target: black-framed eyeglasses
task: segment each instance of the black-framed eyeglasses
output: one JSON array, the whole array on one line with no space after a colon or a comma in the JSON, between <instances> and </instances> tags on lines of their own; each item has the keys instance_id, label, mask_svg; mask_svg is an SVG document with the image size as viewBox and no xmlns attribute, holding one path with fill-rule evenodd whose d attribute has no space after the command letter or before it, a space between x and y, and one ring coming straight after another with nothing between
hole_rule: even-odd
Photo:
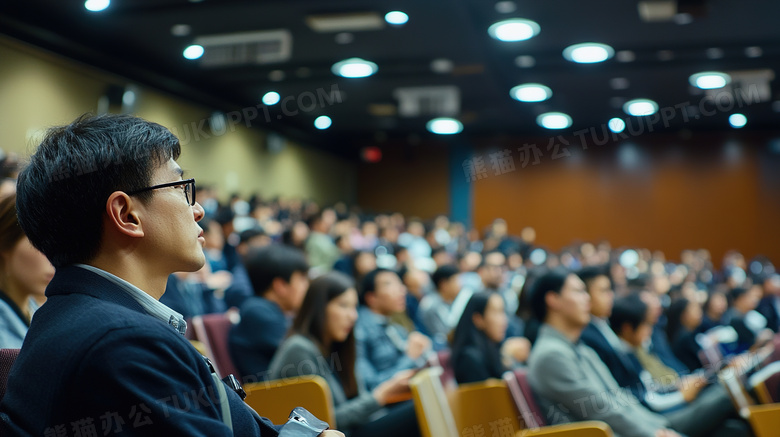
<instances>
[{"instance_id":1,"label":"black-framed eyeglasses","mask_svg":"<svg viewBox=\"0 0 780 437\"><path fill-rule=\"evenodd\" d=\"M181 180L163 184L156 185L144 188L126 193L129 195L135 195L144 192L152 190L161 188L183 186L184 190L185 197L190 206L194 206L195 202L196 202L195 179L191 178L192 179Z\"/></svg>"}]
</instances>

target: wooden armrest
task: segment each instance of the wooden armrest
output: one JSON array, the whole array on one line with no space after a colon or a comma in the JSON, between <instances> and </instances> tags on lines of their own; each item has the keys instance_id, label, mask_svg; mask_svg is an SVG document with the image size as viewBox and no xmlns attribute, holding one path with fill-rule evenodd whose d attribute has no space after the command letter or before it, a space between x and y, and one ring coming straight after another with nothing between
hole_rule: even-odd
<instances>
[{"instance_id":1,"label":"wooden armrest","mask_svg":"<svg viewBox=\"0 0 780 437\"><path fill-rule=\"evenodd\" d=\"M780 429L780 403L774 403L776 404L756 405L748 407L750 415L749 416L749 422L756 437L772 437L777 436L777 430Z\"/></svg>"},{"instance_id":2,"label":"wooden armrest","mask_svg":"<svg viewBox=\"0 0 780 437\"><path fill-rule=\"evenodd\" d=\"M573 423L541 427L539 428L522 430L516 433L516 437L535 437L544 436L567 437L609 437L613 436L612 430L605 422L599 421L585 421Z\"/></svg>"}]
</instances>

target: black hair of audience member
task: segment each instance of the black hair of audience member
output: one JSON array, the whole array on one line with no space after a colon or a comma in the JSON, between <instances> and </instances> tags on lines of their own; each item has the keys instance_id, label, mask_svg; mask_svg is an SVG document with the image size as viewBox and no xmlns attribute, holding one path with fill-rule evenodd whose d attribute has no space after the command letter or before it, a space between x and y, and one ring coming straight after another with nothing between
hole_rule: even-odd
<instances>
[{"instance_id":1,"label":"black hair of audience member","mask_svg":"<svg viewBox=\"0 0 780 437\"><path fill-rule=\"evenodd\" d=\"M337 374L347 398L352 398L358 395L358 386L355 369L357 354L353 328L344 342L332 342L329 350L325 350L324 340L326 335L327 325L326 307L330 301L336 298L348 290L354 288L354 282L347 276L338 272L329 272L311 281L306 295L290 329L290 335L295 334L301 335L312 341L319 347L323 357L338 357L337 367L331 370Z\"/></svg>"},{"instance_id":2,"label":"black hair of audience member","mask_svg":"<svg viewBox=\"0 0 780 437\"><path fill-rule=\"evenodd\" d=\"M235 214L232 209L229 205L225 206L221 206L217 210L213 218L221 225L225 226L224 225L232 222L235 216Z\"/></svg>"},{"instance_id":3,"label":"black hair of audience member","mask_svg":"<svg viewBox=\"0 0 780 437\"><path fill-rule=\"evenodd\" d=\"M323 214L325 210L324 208L323 208L318 211L307 218L306 222L307 226L311 229L314 230L317 225L317 224L323 220Z\"/></svg>"},{"instance_id":4,"label":"black hair of audience member","mask_svg":"<svg viewBox=\"0 0 780 437\"><path fill-rule=\"evenodd\" d=\"M634 278L627 280L627 286L630 292L637 292L642 291L647 289L651 282L651 279L649 275L643 273L638 275Z\"/></svg>"},{"instance_id":5,"label":"black hair of audience member","mask_svg":"<svg viewBox=\"0 0 780 437\"><path fill-rule=\"evenodd\" d=\"M365 275L362 281L361 288L358 292L360 304L366 306L365 294L376 291L376 277L380 274L386 272L390 272L398 275L397 271L385 268L378 268ZM399 278L403 281L401 276L399 274Z\"/></svg>"},{"instance_id":6,"label":"black hair of audience member","mask_svg":"<svg viewBox=\"0 0 780 437\"><path fill-rule=\"evenodd\" d=\"M531 292L530 301L532 311L535 318L541 323L545 321L547 314L547 308L546 297L547 293L552 292L560 294L567 278L570 273L567 269L561 267L557 267L547 271L536 280Z\"/></svg>"},{"instance_id":7,"label":"black hair of audience member","mask_svg":"<svg viewBox=\"0 0 780 437\"><path fill-rule=\"evenodd\" d=\"M484 292L478 292L471 296L455 328L452 339L452 355L451 362L455 363L459 362L462 355L468 347L472 347L479 351L485 360L486 369L492 377L500 378L506 369L502 363L500 349L500 344L489 339L485 333L476 327L473 320L474 314L478 313L484 317L489 300L496 293Z\"/></svg>"},{"instance_id":8,"label":"black hair of audience member","mask_svg":"<svg viewBox=\"0 0 780 437\"><path fill-rule=\"evenodd\" d=\"M746 294L749 290L749 288L738 287L730 290L726 295L729 308L733 307L735 302L742 296Z\"/></svg>"},{"instance_id":9,"label":"black hair of audience member","mask_svg":"<svg viewBox=\"0 0 780 437\"><path fill-rule=\"evenodd\" d=\"M590 266L584 267L576 272L577 276L586 284L586 288L590 288L590 282L596 278L601 276L605 276L611 280L611 277L608 265L597 265L595 266Z\"/></svg>"},{"instance_id":10,"label":"black hair of audience member","mask_svg":"<svg viewBox=\"0 0 780 437\"><path fill-rule=\"evenodd\" d=\"M248 242L254 238L260 236L265 236L266 234L263 228L259 225L242 231L239 235L239 244L243 244Z\"/></svg>"},{"instance_id":11,"label":"black hair of audience member","mask_svg":"<svg viewBox=\"0 0 780 437\"><path fill-rule=\"evenodd\" d=\"M642 300L639 294L633 293L626 296L616 299L613 306L612 313L609 319L612 328L619 336L624 324L628 324L634 331L647 320L648 306Z\"/></svg>"},{"instance_id":12,"label":"black hair of audience member","mask_svg":"<svg viewBox=\"0 0 780 437\"><path fill-rule=\"evenodd\" d=\"M293 273L298 272L307 274L309 266L304 253L300 250L286 245L271 245L250 250L244 260L246 271L256 296L262 296L270 289L275 278L280 278L287 282L291 280Z\"/></svg>"},{"instance_id":13,"label":"black hair of audience member","mask_svg":"<svg viewBox=\"0 0 780 437\"><path fill-rule=\"evenodd\" d=\"M49 129L44 139L26 167L19 175L17 198L20 225L34 246L46 255L56 268L88 262L96 256L101 242L105 204L110 194L116 191L130 192L150 186L153 171L172 158L177 159L181 151L178 139L166 127L129 115L106 114L97 116L83 115L70 124ZM134 196L140 201L147 202L155 191L145 191ZM105 131L112 131L112 144L106 144Z\"/></svg>"},{"instance_id":14,"label":"black hair of audience member","mask_svg":"<svg viewBox=\"0 0 780 437\"><path fill-rule=\"evenodd\" d=\"M666 312L667 319L666 332L669 343L673 345L682 325L682 317L686 310L690 302L687 298L682 297L672 302Z\"/></svg>"},{"instance_id":15,"label":"black hair of audience member","mask_svg":"<svg viewBox=\"0 0 780 437\"><path fill-rule=\"evenodd\" d=\"M432 277L432 281L437 291L438 291L440 282L447 280L456 275L460 273L459 269L456 265L451 264L447 265L444 265L440 267L433 273Z\"/></svg>"}]
</instances>

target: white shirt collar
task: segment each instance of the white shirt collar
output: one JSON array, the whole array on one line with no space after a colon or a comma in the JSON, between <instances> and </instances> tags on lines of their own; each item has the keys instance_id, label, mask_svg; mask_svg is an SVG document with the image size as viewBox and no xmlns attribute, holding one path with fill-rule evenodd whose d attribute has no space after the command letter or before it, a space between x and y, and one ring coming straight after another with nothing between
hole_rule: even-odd
<instances>
[{"instance_id":1,"label":"white shirt collar","mask_svg":"<svg viewBox=\"0 0 780 437\"><path fill-rule=\"evenodd\" d=\"M75 264L75 266L88 270L116 284L126 292L150 315L160 320L176 329L180 334L184 335L186 331L187 325L182 315L178 313L129 282L110 273L96 267L84 264Z\"/></svg>"}]
</instances>

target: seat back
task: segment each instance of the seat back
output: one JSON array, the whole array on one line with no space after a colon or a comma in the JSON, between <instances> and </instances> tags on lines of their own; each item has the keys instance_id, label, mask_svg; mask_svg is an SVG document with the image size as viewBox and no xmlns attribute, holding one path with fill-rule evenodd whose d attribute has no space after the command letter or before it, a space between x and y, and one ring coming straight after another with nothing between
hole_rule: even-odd
<instances>
[{"instance_id":1,"label":"seat back","mask_svg":"<svg viewBox=\"0 0 780 437\"><path fill-rule=\"evenodd\" d=\"M411 378L409 383L411 390L417 418L422 437L458 437L459 435L455 420L441 381L442 367L430 367L421 370Z\"/></svg>"},{"instance_id":2,"label":"seat back","mask_svg":"<svg viewBox=\"0 0 780 437\"><path fill-rule=\"evenodd\" d=\"M232 374L241 379L229 353L228 338L231 329L234 323L230 313L216 313L193 317L191 322L196 339L203 343L208 356L212 361L218 374L222 377Z\"/></svg>"},{"instance_id":3,"label":"seat back","mask_svg":"<svg viewBox=\"0 0 780 437\"><path fill-rule=\"evenodd\" d=\"M455 379L454 370L451 360L451 350L447 349L444 349L431 354L428 362L428 366L433 367L441 367L442 371L440 377L443 387L447 390L456 387L457 383Z\"/></svg>"},{"instance_id":4,"label":"seat back","mask_svg":"<svg viewBox=\"0 0 780 437\"><path fill-rule=\"evenodd\" d=\"M541 427L547 424L541 409L538 405L532 391L529 383L526 369L517 369L513 371L507 371L503 376L515 405L523 420L525 428L533 429Z\"/></svg>"},{"instance_id":5,"label":"seat back","mask_svg":"<svg viewBox=\"0 0 780 437\"><path fill-rule=\"evenodd\" d=\"M463 384L459 386L453 396L450 396L450 404L457 428L462 436L473 435L513 436L523 429L518 419L518 415L506 384L503 380L490 379L482 382Z\"/></svg>"},{"instance_id":6,"label":"seat back","mask_svg":"<svg viewBox=\"0 0 780 437\"><path fill-rule=\"evenodd\" d=\"M329 423L332 429L336 427L334 410L331 392L325 379L315 375L302 376L304 377L289 378L246 384L244 388L247 394L245 402L262 416L269 418L273 423L281 424L286 422L292 410L297 407L303 407L320 419Z\"/></svg>"},{"instance_id":7,"label":"seat back","mask_svg":"<svg viewBox=\"0 0 780 437\"><path fill-rule=\"evenodd\" d=\"M11 368L19 353L20 349L0 349L0 399L2 399L6 391L7 387L8 378Z\"/></svg>"},{"instance_id":8,"label":"seat back","mask_svg":"<svg viewBox=\"0 0 780 437\"><path fill-rule=\"evenodd\" d=\"M762 404L768 404L780 402L780 399L777 398L780 387L780 362L773 362L762 369L751 375L748 381L748 385L755 393L758 401Z\"/></svg>"}]
</instances>

